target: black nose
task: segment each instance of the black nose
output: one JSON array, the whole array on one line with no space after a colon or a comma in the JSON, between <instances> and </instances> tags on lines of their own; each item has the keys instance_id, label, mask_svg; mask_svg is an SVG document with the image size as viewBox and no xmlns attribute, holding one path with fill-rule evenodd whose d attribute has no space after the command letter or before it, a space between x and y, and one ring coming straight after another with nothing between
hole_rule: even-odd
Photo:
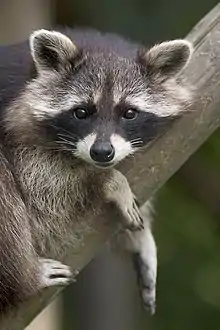
<instances>
[{"instance_id":1,"label":"black nose","mask_svg":"<svg viewBox=\"0 0 220 330\"><path fill-rule=\"evenodd\" d=\"M105 163L111 161L114 157L115 152L113 146L108 142L95 142L92 146L90 150L90 154L92 159L97 162Z\"/></svg>"}]
</instances>

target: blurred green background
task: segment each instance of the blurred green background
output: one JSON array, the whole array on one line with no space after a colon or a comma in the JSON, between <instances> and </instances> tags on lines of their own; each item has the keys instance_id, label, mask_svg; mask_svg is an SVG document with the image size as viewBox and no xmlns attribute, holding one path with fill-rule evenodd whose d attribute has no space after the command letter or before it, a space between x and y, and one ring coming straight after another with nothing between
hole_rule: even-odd
<instances>
[{"instance_id":1,"label":"blurred green background","mask_svg":"<svg viewBox=\"0 0 220 330\"><path fill-rule=\"evenodd\" d=\"M156 315L151 319L141 307L136 286L134 274L131 263L126 256L118 256L111 252L107 245L78 277L77 283L66 289L59 304L59 312L62 311L58 330L145 330L220 330L220 169L220 131L216 131L211 137L188 161L157 194L157 211L154 232L157 241L159 265ZM156 0L152 1L142 0L52 0L24 1L1 0L0 29L0 41L5 43L18 39L33 28L56 24L74 26L84 26L97 28L101 30L119 33L126 37L148 44L168 39L184 37L201 18L219 2L212 0ZM9 16L14 18L14 24L8 24ZM8 8L9 15L4 15ZM31 2L34 8L29 9ZM22 25L23 30L17 33ZM40 329L44 330L44 322ZM36 10L40 5L41 11ZM33 18L39 17L38 21Z\"/></svg>"}]
</instances>

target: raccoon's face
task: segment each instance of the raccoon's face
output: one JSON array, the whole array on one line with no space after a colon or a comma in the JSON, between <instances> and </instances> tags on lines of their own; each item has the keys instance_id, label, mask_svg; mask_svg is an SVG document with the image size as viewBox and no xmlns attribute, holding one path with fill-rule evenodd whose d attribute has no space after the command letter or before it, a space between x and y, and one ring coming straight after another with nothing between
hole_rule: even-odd
<instances>
[{"instance_id":1,"label":"raccoon's face","mask_svg":"<svg viewBox=\"0 0 220 330\"><path fill-rule=\"evenodd\" d=\"M45 144L53 144L58 148L96 166L104 168L114 165L154 139L162 132L169 122L176 118L185 107L189 96L186 90L178 84L174 78L179 71L186 65L192 52L192 47L187 41L181 40L166 42L155 46L149 50L138 52L134 58L125 58L103 50L89 49L80 49L66 36L58 32L39 30L31 35L31 51L37 70L37 76L27 87L26 100L34 122Z\"/></svg>"}]
</instances>

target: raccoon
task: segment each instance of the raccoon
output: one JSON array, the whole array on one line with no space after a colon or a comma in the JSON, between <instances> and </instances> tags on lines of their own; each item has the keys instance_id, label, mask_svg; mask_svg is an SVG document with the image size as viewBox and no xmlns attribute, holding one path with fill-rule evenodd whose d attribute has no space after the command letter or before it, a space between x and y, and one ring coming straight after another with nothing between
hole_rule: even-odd
<instances>
[{"instance_id":1,"label":"raccoon","mask_svg":"<svg viewBox=\"0 0 220 330\"><path fill-rule=\"evenodd\" d=\"M190 88L181 84L178 80L178 73L187 65L193 51L192 45L187 40L176 40L163 42L147 49L141 45L133 43L113 34L106 34L91 30L68 29L61 31L50 31L41 29L32 33L29 41L18 45L0 49L1 76L0 83L0 123L1 127L0 140L0 233L1 239L0 264L0 309L2 314L47 286L65 284L71 280L71 269L55 259L61 259L62 252L71 240L71 226L86 217L99 214L106 203L113 203L120 213L124 225L126 236L125 248L130 249L138 274L141 296L146 307L154 314L157 267L156 247L151 230L151 201L141 210L125 176L114 166L153 141L188 107L190 100Z\"/></svg>"}]
</instances>

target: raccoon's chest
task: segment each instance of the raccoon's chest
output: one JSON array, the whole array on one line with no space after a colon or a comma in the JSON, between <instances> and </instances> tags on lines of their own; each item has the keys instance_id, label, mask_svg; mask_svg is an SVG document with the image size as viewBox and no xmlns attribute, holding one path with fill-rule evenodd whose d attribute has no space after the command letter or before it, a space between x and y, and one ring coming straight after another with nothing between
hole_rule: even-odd
<instances>
[{"instance_id":1,"label":"raccoon's chest","mask_svg":"<svg viewBox=\"0 0 220 330\"><path fill-rule=\"evenodd\" d=\"M51 245L60 247L63 243L67 244L71 239L72 229L77 222L79 223L85 217L98 212L101 199L101 195L98 184L96 174L89 171L85 167L75 166L65 162L60 156L41 153L37 150L31 152L26 150L17 152L16 160L17 174L30 216L32 233L35 243L40 251L51 249Z\"/></svg>"},{"instance_id":2,"label":"raccoon's chest","mask_svg":"<svg viewBox=\"0 0 220 330\"><path fill-rule=\"evenodd\" d=\"M80 228L86 218L94 216L95 213L98 213L100 200L97 193L90 185L80 181L76 182L68 181L68 187L60 187L60 189L50 190L45 190L43 194L37 198L29 200L29 212L34 217L30 219L31 223L32 235L36 249L41 256L57 258L61 256L69 246L75 244L76 237L75 232L75 228Z\"/></svg>"},{"instance_id":3,"label":"raccoon's chest","mask_svg":"<svg viewBox=\"0 0 220 330\"><path fill-rule=\"evenodd\" d=\"M24 174L21 179L23 187L25 186L25 192L27 200L31 213L33 213L38 222L44 222L46 226L48 223L52 226L58 224L59 227L62 224L69 223L72 221L80 221L81 218L85 216L86 212L90 212L92 209L96 209L100 199L100 193L93 181L89 178L88 174L80 171L71 171L67 172L65 171L54 173L44 172L43 176L41 172L36 175L36 181Z\"/></svg>"}]
</instances>

